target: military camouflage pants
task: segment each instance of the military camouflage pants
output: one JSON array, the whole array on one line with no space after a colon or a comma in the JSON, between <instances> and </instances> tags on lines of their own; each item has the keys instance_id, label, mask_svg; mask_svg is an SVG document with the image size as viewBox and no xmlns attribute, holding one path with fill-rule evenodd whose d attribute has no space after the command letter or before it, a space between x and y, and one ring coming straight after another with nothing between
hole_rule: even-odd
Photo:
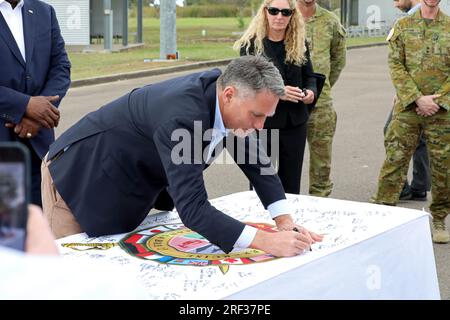
<instances>
[{"instance_id":1,"label":"military camouflage pants","mask_svg":"<svg viewBox=\"0 0 450 320\"><path fill-rule=\"evenodd\" d=\"M378 182L378 188L376 193L372 199L372 202L383 204L395 205L398 201L407 173L409 161L418 143L421 128L425 137L429 155L431 168L432 186L431 190L432 196L432 202L430 206L430 210L434 218L444 219L450 211L450 113L441 108L435 115L428 117L424 117L417 115L414 109L408 109L407 111L395 112L391 123L385 136L386 159L381 169Z\"/></svg>"},{"instance_id":2,"label":"military camouflage pants","mask_svg":"<svg viewBox=\"0 0 450 320\"><path fill-rule=\"evenodd\" d=\"M336 128L337 116L332 104L327 104L329 105L316 106L313 110L308 121L307 135L307 139L309 147L310 156L309 183L309 195L326 197L332 192L333 184L330 179L332 152L332 143Z\"/></svg>"}]
</instances>

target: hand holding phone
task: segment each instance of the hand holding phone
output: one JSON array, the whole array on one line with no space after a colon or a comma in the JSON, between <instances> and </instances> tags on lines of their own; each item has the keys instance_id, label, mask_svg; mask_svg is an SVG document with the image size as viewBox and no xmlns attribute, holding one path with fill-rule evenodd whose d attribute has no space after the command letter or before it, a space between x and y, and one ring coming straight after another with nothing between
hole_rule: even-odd
<instances>
[{"instance_id":1,"label":"hand holding phone","mask_svg":"<svg viewBox=\"0 0 450 320\"><path fill-rule=\"evenodd\" d=\"M25 247L26 231L30 190L30 157L28 149L19 142L2 142L0 145L0 246L4 246L23 251Z\"/></svg>"}]
</instances>

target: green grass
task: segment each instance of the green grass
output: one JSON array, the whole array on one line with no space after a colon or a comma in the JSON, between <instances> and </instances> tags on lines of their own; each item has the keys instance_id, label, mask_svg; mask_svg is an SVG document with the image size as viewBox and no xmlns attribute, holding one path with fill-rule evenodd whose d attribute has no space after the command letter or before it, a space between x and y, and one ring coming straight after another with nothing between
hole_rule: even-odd
<instances>
[{"instance_id":1,"label":"green grass","mask_svg":"<svg viewBox=\"0 0 450 320\"><path fill-rule=\"evenodd\" d=\"M177 48L180 54L180 60L176 62L170 62L171 65L207 60L223 59L238 56L232 49L233 42L238 39L239 35L232 32L242 32L238 27L238 22L236 18L179 18L177 22ZM144 19L143 32L145 47L119 53L79 53L69 52L69 56L72 63L72 79L74 80L118 73L145 70L170 65L165 62L144 62L144 59L159 59L159 19ZM129 41L133 43L136 31L136 19L130 19ZM202 30L206 30L206 36L202 36ZM246 24L251 19L247 17Z\"/></svg>"},{"instance_id":2,"label":"green grass","mask_svg":"<svg viewBox=\"0 0 450 320\"><path fill-rule=\"evenodd\" d=\"M72 80L75 80L120 73L146 70L171 65L184 64L198 61L224 59L239 56L232 49L232 44L240 37L239 33L246 29L238 29L238 18L177 18L177 46L180 56L179 62L144 62L144 59L159 59L159 20L152 18L144 19L143 32L145 47L118 53L80 53L68 52L72 65ZM354 45L385 41L383 36L378 38L356 38L348 39L348 45ZM129 42L134 42L136 30L136 19L129 19ZM244 18L246 28L251 18ZM206 36L202 36L202 30L206 30Z\"/></svg>"}]
</instances>

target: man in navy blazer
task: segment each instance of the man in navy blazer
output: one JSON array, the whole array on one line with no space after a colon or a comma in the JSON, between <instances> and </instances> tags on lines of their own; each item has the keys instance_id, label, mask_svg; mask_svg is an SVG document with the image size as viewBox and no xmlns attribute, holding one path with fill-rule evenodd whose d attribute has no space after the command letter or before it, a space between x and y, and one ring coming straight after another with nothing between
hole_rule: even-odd
<instances>
[{"instance_id":1,"label":"man in navy blazer","mask_svg":"<svg viewBox=\"0 0 450 320\"><path fill-rule=\"evenodd\" d=\"M54 10L49 4L36 0L0 0L0 55L1 59L0 70L0 141L19 141L26 145L30 151L32 162L32 190L31 201L36 204L41 205L41 177L40 170L41 160L48 150L49 146L54 140L54 127L58 125L59 117L58 105L68 90L70 83L70 63L68 59Z\"/></svg>"},{"instance_id":2,"label":"man in navy blazer","mask_svg":"<svg viewBox=\"0 0 450 320\"><path fill-rule=\"evenodd\" d=\"M222 74L219 69L189 75L139 88L87 115L61 135L50 148L42 167L43 183L43 209L57 238L84 231L90 236L129 232L140 224L152 208L170 210L175 206L184 224L227 252L236 247L250 247L260 249L278 256L289 256L301 253L315 241L320 241L321 237L295 224L289 213L293 211L289 206L279 179L264 152L260 156L259 161L251 161L252 156L248 138L242 143L235 143L231 153L242 170L252 183L265 208L269 210L279 229L287 231L275 233L269 233L247 226L214 208L208 201L203 179L203 171L211 161L210 155L231 129L244 136L254 129L262 129L266 118L273 115L280 96L284 95L284 83L274 64L261 57L250 56L233 60ZM293 232L294 227L301 232Z\"/></svg>"}]
</instances>

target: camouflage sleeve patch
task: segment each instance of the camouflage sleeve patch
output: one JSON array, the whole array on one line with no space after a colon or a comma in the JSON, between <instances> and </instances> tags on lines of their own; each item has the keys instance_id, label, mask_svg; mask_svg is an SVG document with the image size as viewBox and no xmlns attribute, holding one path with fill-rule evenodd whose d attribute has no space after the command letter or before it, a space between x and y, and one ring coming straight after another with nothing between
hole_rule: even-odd
<instances>
[{"instance_id":1,"label":"camouflage sleeve patch","mask_svg":"<svg viewBox=\"0 0 450 320\"><path fill-rule=\"evenodd\" d=\"M339 23L338 22L337 30L340 36L344 37L345 39L346 35L346 31L344 27Z\"/></svg>"},{"instance_id":2,"label":"camouflage sleeve patch","mask_svg":"<svg viewBox=\"0 0 450 320\"><path fill-rule=\"evenodd\" d=\"M401 29L396 25L394 25L390 31L386 39L386 41L395 41L401 33L399 29Z\"/></svg>"},{"instance_id":3,"label":"camouflage sleeve patch","mask_svg":"<svg viewBox=\"0 0 450 320\"><path fill-rule=\"evenodd\" d=\"M389 41L392 37L394 34L394 28L391 28L391 29L386 39L386 41Z\"/></svg>"}]
</instances>

